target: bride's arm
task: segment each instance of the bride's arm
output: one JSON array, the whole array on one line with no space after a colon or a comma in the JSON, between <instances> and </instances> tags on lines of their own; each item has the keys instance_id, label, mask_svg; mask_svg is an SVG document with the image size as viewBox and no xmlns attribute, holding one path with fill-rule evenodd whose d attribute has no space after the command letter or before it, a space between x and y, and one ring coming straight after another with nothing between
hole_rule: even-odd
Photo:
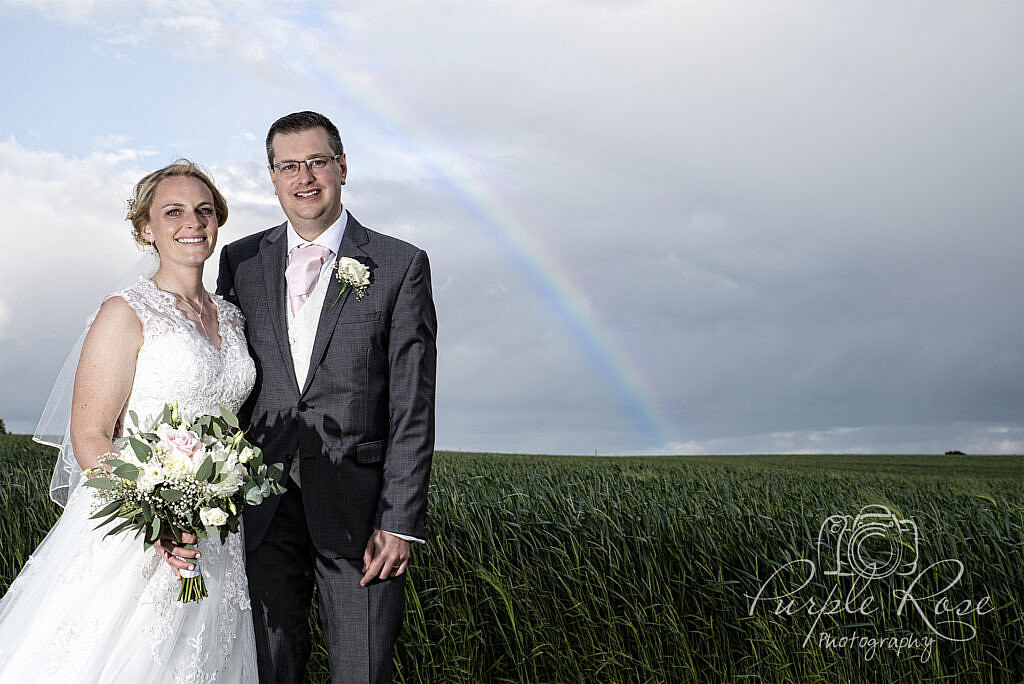
<instances>
[{"instance_id":1,"label":"bride's arm","mask_svg":"<svg viewBox=\"0 0 1024 684\"><path fill-rule=\"evenodd\" d=\"M102 305L84 341L75 381L71 417L71 439L75 457L84 470L98 464L98 456L112 451L115 430L131 391L138 353L143 341L142 327L133 309L121 297L112 297Z\"/></svg>"}]
</instances>

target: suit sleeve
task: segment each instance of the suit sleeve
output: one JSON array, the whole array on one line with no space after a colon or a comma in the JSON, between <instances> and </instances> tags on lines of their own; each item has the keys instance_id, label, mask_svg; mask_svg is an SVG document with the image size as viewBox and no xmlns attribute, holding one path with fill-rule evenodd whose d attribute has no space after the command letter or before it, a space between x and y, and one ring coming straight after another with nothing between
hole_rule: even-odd
<instances>
[{"instance_id":1,"label":"suit sleeve","mask_svg":"<svg viewBox=\"0 0 1024 684\"><path fill-rule=\"evenodd\" d=\"M384 463L384 481L375 523L375 528L420 538L426 538L426 514L427 492L434 445L434 432L436 361L436 315L432 297L429 264L426 253L420 250L413 259L400 286L392 315L389 340L389 413L390 423L388 448Z\"/></svg>"},{"instance_id":2,"label":"suit sleeve","mask_svg":"<svg viewBox=\"0 0 1024 684\"><path fill-rule=\"evenodd\" d=\"M221 251L218 271L216 292L226 300L237 306L239 305L238 299L234 287L234 270L230 262L229 249L226 247Z\"/></svg>"}]
</instances>

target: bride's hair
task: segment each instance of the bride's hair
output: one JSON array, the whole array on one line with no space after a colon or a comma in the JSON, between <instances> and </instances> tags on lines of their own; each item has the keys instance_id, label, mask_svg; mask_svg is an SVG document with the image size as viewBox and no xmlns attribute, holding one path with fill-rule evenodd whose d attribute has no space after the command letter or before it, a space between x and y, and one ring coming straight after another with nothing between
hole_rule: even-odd
<instances>
[{"instance_id":1,"label":"bride's hair","mask_svg":"<svg viewBox=\"0 0 1024 684\"><path fill-rule=\"evenodd\" d=\"M156 189L160 182L169 177L194 177L203 182L210 190L213 197L214 208L219 226L224 226L228 217L228 208L225 200L208 175L190 160L182 158L167 166L152 172L141 179L135 186L132 197L129 201L129 209L126 218L133 224L132 237L142 246L147 247L151 244L142 237L142 229L150 219L150 210Z\"/></svg>"}]
</instances>

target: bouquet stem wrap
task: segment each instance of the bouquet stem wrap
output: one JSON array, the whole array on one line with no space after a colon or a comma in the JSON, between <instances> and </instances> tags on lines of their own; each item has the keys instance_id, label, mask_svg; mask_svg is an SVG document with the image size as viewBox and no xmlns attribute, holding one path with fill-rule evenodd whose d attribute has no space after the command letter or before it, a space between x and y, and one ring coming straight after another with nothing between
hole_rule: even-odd
<instances>
[{"instance_id":1,"label":"bouquet stem wrap","mask_svg":"<svg viewBox=\"0 0 1024 684\"><path fill-rule=\"evenodd\" d=\"M179 573L181 577L178 599L181 603L198 602L209 595L206 586L198 559L195 559L193 570L185 569L181 569ZM185 547L194 549L197 545L190 544Z\"/></svg>"}]
</instances>

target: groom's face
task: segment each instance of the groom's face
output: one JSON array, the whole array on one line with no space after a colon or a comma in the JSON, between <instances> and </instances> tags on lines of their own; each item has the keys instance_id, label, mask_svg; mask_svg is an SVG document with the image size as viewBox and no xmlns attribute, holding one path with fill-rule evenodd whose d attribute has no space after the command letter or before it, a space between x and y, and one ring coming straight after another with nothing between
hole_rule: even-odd
<instances>
[{"instance_id":1,"label":"groom's face","mask_svg":"<svg viewBox=\"0 0 1024 684\"><path fill-rule=\"evenodd\" d=\"M313 172L304 163L300 163L298 174L288 177L271 166L270 173L272 182L281 205L292 226L301 232L319 234L337 220L341 212L341 187L345 182L347 169L344 155L336 161L331 161L323 168ZM287 161L303 162L314 157L329 157L334 155L326 131L319 127L295 133L278 134L271 140L275 165Z\"/></svg>"}]
</instances>

